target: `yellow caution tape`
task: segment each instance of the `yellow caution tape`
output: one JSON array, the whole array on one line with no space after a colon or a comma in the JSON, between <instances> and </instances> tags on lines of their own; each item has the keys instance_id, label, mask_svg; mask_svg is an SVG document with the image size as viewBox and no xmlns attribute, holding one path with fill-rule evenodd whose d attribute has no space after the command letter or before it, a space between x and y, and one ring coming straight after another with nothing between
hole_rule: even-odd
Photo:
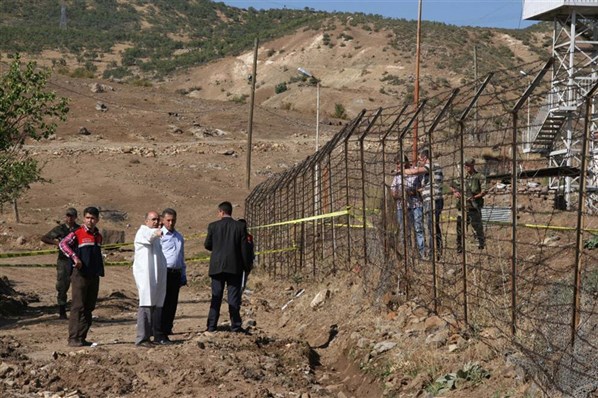
<instances>
[{"instance_id":1,"label":"yellow caution tape","mask_svg":"<svg viewBox=\"0 0 598 398\"><path fill-rule=\"evenodd\" d=\"M254 230L264 228L268 228L278 226L295 224L323 219L337 217L350 214L350 208L335 212L318 215L297 219L279 222L265 225L255 226L249 229Z\"/></svg>"},{"instance_id":2,"label":"yellow caution tape","mask_svg":"<svg viewBox=\"0 0 598 398\"><path fill-rule=\"evenodd\" d=\"M354 217L359 221L363 220L362 214L357 214L348 207L346 209L329 213L264 225L256 226L249 228L250 230L295 224L338 217L348 215ZM12 258L44 255L57 253L59 249L48 249L33 251L0 253L0 258ZM555 230L566 231L575 231L575 227L554 226L539 224L518 224L518 226L526 228ZM267 254L299 250L295 245L290 247L256 252L256 255L261 254ZM55 266L55 264L0 264L0 267L23 266L35 266L40 267ZM103 245L103 249L112 249L132 245L132 242ZM132 265L132 261L122 261L118 262L106 262L105 266L117 266ZM190 258L185 260L187 262L197 262L209 260L209 255ZM352 224L337 223L334 225L338 227L359 228L363 228L363 224ZM446 216L441 217L441 222L456 221L457 217ZM205 237L207 233L197 233L189 236L187 239ZM590 228L584 228L583 231L598 235L598 229ZM492 221L491 224L508 225L512 224L508 222ZM374 228L373 224L366 220L366 228ZM374 211L377 209L365 209L368 211Z\"/></svg>"},{"instance_id":3,"label":"yellow caution tape","mask_svg":"<svg viewBox=\"0 0 598 398\"><path fill-rule=\"evenodd\" d=\"M192 234L185 237L186 240L191 239L206 237L207 235L207 233L194 233L196 234Z\"/></svg>"},{"instance_id":4,"label":"yellow caution tape","mask_svg":"<svg viewBox=\"0 0 598 398\"><path fill-rule=\"evenodd\" d=\"M280 249L276 249L261 251L256 252L255 254L258 255L268 254L293 251L299 250L297 246L291 246L293 247L289 247Z\"/></svg>"},{"instance_id":5,"label":"yellow caution tape","mask_svg":"<svg viewBox=\"0 0 598 398\"><path fill-rule=\"evenodd\" d=\"M0 267L56 267L56 264L0 264Z\"/></svg>"},{"instance_id":6,"label":"yellow caution tape","mask_svg":"<svg viewBox=\"0 0 598 398\"><path fill-rule=\"evenodd\" d=\"M133 242L123 242L125 243L121 243L107 244L102 246L103 249L109 249L133 245Z\"/></svg>"},{"instance_id":7,"label":"yellow caution tape","mask_svg":"<svg viewBox=\"0 0 598 398\"><path fill-rule=\"evenodd\" d=\"M0 264L0 267L56 267L55 263L51 264L29 263L27 264ZM131 265L133 264L129 261L122 261L118 262L106 262L105 261L104 266L124 266Z\"/></svg>"},{"instance_id":8,"label":"yellow caution tape","mask_svg":"<svg viewBox=\"0 0 598 398\"><path fill-rule=\"evenodd\" d=\"M363 215L361 214L356 214L352 212L351 215L357 219L359 221L363 222ZM373 224L367 220L366 221L365 223L367 228L374 228ZM363 224L361 224L360 228L363 228Z\"/></svg>"},{"instance_id":9,"label":"yellow caution tape","mask_svg":"<svg viewBox=\"0 0 598 398\"><path fill-rule=\"evenodd\" d=\"M53 254L58 253L59 249L47 249L43 250L30 251L18 252L14 252L0 253L0 258L8 258L25 257L43 255ZM124 242L122 243L116 243L103 245L102 248L107 250L128 246L135 244L132 242ZM190 236L188 239L195 237L199 237L198 238L207 236L207 233L198 233Z\"/></svg>"},{"instance_id":10,"label":"yellow caution tape","mask_svg":"<svg viewBox=\"0 0 598 398\"><path fill-rule=\"evenodd\" d=\"M517 226L520 227L535 229L560 230L561 231L574 231L578 229L574 227L557 226L553 226L541 224L536 224L518 223ZM486 222L484 222L488 224L507 225L512 225L512 223L503 221L492 221ZM588 232L594 234L598 234L598 229L589 228L585 228L581 231ZM458 219L455 217L442 217L441 220L442 222L451 221L455 221Z\"/></svg>"},{"instance_id":11,"label":"yellow caution tape","mask_svg":"<svg viewBox=\"0 0 598 398\"><path fill-rule=\"evenodd\" d=\"M0 258L10 258L23 257L43 255L53 254L58 253L58 249L47 249L43 250L20 252L14 252L0 253ZM111 249L125 246L134 244L132 243L119 243L115 244L111 244L102 246L103 249Z\"/></svg>"},{"instance_id":12,"label":"yellow caution tape","mask_svg":"<svg viewBox=\"0 0 598 398\"><path fill-rule=\"evenodd\" d=\"M335 224L336 227L344 227L361 229L363 228L363 224ZM373 228L373 226L371 225L366 225L367 228Z\"/></svg>"},{"instance_id":13,"label":"yellow caution tape","mask_svg":"<svg viewBox=\"0 0 598 398\"><path fill-rule=\"evenodd\" d=\"M56 253L59 251L56 249L49 249L47 250L43 250L24 252L2 253L0 253L0 258L5 258L24 257L41 255L52 254Z\"/></svg>"},{"instance_id":14,"label":"yellow caution tape","mask_svg":"<svg viewBox=\"0 0 598 398\"><path fill-rule=\"evenodd\" d=\"M210 259L210 255L208 254L206 255L196 256L191 258L185 259L185 262L197 262L206 261Z\"/></svg>"}]
</instances>

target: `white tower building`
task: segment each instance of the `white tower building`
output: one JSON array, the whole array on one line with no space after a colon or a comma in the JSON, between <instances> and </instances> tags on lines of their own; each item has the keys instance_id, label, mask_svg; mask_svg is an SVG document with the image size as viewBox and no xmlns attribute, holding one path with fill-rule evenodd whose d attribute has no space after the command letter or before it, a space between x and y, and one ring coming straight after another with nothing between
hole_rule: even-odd
<instances>
[{"instance_id":1,"label":"white tower building","mask_svg":"<svg viewBox=\"0 0 598 398\"><path fill-rule=\"evenodd\" d=\"M552 55L555 59L552 75L551 91L544 106L539 111L523 151L540 153L548 157L550 166L575 166L579 168L582 131L578 128L574 130L574 120L584 113L583 101L586 94L598 80L598 0L523 0L523 20L550 21L554 23ZM589 178L587 184L589 193L598 191L598 143L594 138L590 144ZM578 187L578 180L568 177L564 182L556 180L551 181L551 188L564 188L565 201L569 208L571 192ZM598 130L597 126L598 118L593 105L591 130L594 137ZM597 201L592 200L587 204L594 208L588 210L597 211Z\"/></svg>"}]
</instances>

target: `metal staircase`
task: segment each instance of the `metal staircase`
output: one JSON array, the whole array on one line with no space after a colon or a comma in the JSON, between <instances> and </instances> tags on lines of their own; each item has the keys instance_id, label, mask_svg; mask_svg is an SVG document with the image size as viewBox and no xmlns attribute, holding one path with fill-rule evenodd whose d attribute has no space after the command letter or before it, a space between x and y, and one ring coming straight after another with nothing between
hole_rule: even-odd
<instances>
[{"instance_id":1,"label":"metal staircase","mask_svg":"<svg viewBox=\"0 0 598 398\"><path fill-rule=\"evenodd\" d=\"M569 107L550 108L547 104L538 112L533 123L530 127L529 133L524 148L524 153L539 153L547 156L554 148L554 144L566 121L575 108Z\"/></svg>"}]
</instances>

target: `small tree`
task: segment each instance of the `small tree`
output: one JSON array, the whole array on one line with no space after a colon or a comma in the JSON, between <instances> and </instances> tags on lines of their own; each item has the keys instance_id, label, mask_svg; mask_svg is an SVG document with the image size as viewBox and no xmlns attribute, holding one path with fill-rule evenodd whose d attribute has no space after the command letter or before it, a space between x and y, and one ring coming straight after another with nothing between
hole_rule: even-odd
<instances>
[{"instance_id":1,"label":"small tree","mask_svg":"<svg viewBox=\"0 0 598 398\"><path fill-rule=\"evenodd\" d=\"M39 140L49 136L56 131L58 120L64 121L68 112L68 98L57 98L56 92L46 91L46 84L49 76L49 72L38 70L35 61L23 65L18 54L10 65L8 71L0 77L0 205L10 202L14 203L35 182L43 181L41 174L41 165L22 147L27 139ZM18 222L18 214L15 207L15 216Z\"/></svg>"},{"instance_id":2,"label":"small tree","mask_svg":"<svg viewBox=\"0 0 598 398\"><path fill-rule=\"evenodd\" d=\"M288 90L288 88L286 82L284 82L277 84L275 87L275 93L278 94L279 94Z\"/></svg>"},{"instance_id":3,"label":"small tree","mask_svg":"<svg viewBox=\"0 0 598 398\"><path fill-rule=\"evenodd\" d=\"M346 111L343 105L339 103L335 103L335 110L334 117L342 119L346 119L347 117Z\"/></svg>"}]
</instances>

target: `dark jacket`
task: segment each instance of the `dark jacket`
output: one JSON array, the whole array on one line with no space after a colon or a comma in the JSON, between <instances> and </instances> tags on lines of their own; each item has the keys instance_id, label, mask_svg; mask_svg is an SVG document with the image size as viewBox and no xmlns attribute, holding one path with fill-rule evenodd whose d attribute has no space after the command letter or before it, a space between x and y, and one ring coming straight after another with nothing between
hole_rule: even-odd
<instances>
[{"instance_id":1,"label":"dark jacket","mask_svg":"<svg viewBox=\"0 0 598 398\"><path fill-rule=\"evenodd\" d=\"M74 224L73 228L70 228L67 224L63 223L55 227L42 238L47 238L48 240L52 240L56 239L61 240L65 237L70 233L80 228L79 224ZM69 260L69 258L60 250L58 250L58 260Z\"/></svg>"},{"instance_id":2,"label":"dark jacket","mask_svg":"<svg viewBox=\"0 0 598 398\"><path fill-rule=\"evenodd\" d=\"M250 271L251 264L250 257L250 249L247 240L246 225L229 217L223 217L221 220L210 223L208 227L207 237L204 243L205 248L212 252L210 259L209 274L211 276L223 273L235 274L239 274Z\"/></svg>"},{"instance_id":3,"label":"dark jacket","mask_svg":"<svg viewBox=\"0 0 598 398\"><path fill-rule=\"evenodd\" d=\"M104 266L103 257L101 251L102 237L97 228L93 231L88 230L86 226L84 225L67 235L59 244L59 248L65 255L71 259L71 265L73 265L74 257L80 258L82 265L80 273L85 276L104 276Z\"/></svg>"}]
</instances>

